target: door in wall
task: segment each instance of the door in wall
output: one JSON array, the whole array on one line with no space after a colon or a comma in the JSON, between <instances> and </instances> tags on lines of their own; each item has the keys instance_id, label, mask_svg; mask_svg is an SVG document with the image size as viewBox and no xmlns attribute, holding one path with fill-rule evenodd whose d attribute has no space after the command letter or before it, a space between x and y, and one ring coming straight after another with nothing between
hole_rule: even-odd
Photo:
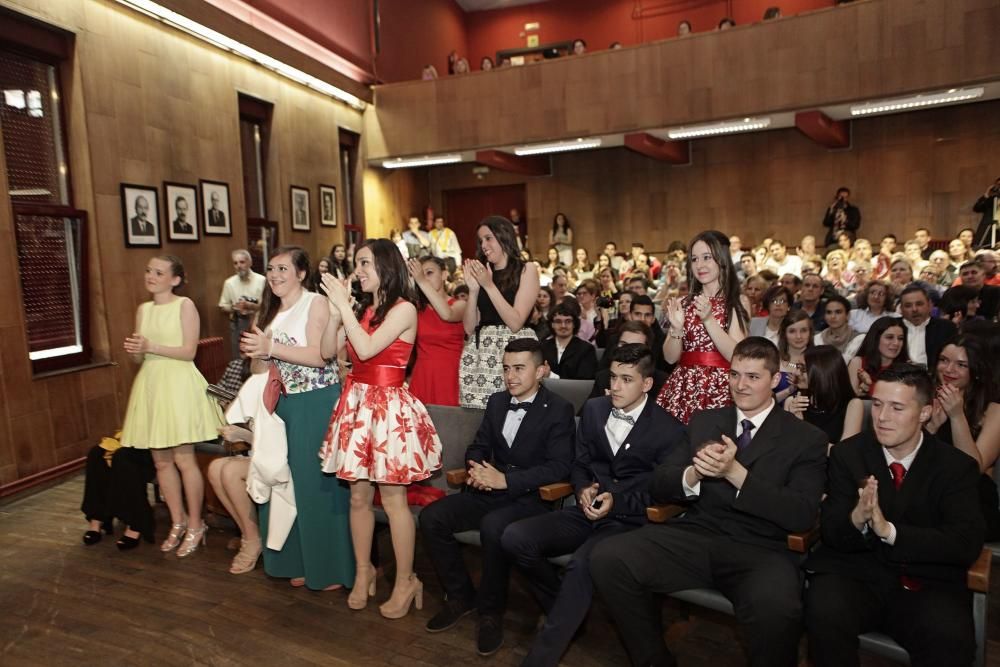
<instances>
[{"instance_id":1,"label":"door in wall","mask_svg":"<svg viewBox=\"0 0 1000 667\"><path fill-rule=\"evenodd\" d=\"M443 191L443 213L447 225L456 232L461 246L463 258L475 257L476 247L476 230L480 221L491 215L499 215L509 217L511 209L516 209L520 212L521 222L520 236L525 237L527 232L526 225L527 216L525 208L525 184L447 190Z\"/></svg>"}]
</instances>

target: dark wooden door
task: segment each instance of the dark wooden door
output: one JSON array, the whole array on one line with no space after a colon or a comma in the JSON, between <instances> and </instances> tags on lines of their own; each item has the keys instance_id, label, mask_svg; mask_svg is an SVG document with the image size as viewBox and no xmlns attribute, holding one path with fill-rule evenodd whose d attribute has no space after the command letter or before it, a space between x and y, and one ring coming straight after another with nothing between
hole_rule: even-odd
<instances>
[{"instance_id":1,"label":"dark wooden door","mask_svg":"<svg viewBox=\"0 0 1000 667\"><path fill-rule=\"evenodd\" d=\"M444 215L447 225L455 231L458 237L464 258L474 257L476 250L476 230L480 221L489 215L501 215L508 218L511 209L517 209L521 215L521 236L526 236L525 184L447 190L443 192Z\"/></svg>"}]
</instances>

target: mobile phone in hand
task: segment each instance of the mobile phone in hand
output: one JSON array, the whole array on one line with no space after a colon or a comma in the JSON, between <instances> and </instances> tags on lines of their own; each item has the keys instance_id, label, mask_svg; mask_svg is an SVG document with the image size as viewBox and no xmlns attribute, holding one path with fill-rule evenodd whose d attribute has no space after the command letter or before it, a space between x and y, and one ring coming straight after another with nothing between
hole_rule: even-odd
<instances>
[{"instance_id":1,"label":"mobile phone in hand","mask_svg":"<svg viewBox=\"0 0 1000 667\"><path fill-rule=\"evenodd\" d=\"M598 498L595 498L592 502L590 506L592 509L596 510L600 510L603 505L603 500Z\"/></svg>"}]
</instances>

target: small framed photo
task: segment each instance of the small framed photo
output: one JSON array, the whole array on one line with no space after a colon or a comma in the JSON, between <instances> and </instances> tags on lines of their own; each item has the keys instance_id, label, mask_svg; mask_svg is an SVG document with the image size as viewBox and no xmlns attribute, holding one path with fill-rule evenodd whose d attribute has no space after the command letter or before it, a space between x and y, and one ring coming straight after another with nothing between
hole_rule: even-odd
<instances>
[{"instance_id":1,"label":"small framed photo","mask_svg":"<svg viewBox=\"0 0 1000 667\"><path fill-rule=\"evenodd\" d=\"M292 185L290 188L290 208L292 215L292 229L298 231L310 231L311 227L310 220L310 204L309 197L310 193L308 189L298 186Z\"/></svg>"},{"instance_id":2,"label":"small framed photo","mask_svg":"<svg viewBox=\"0 0 1000 667\"><path fill-rule=\"evenodd\" d=\"M164 190L168 238L172 242L197 242L199 238L197 222L198 206L197 189L194 185L170 182L163 182Z\"/></svg>"},{"instance_id":3,"label":"small framed photo","mask_svg":"<svg viewBox=\"0 0 1000 667\"><path fill-rule=\"evenodd\" d=\"M148 186L122 183L120 187L125 243L126 247L161 247L161 240L159 220L158 193L157 188Z\"/></svg>"},{"instance_id":4,"label":"small framed photo","mask_svg":"<svg viewBox=\"0 0 1000 667\"><path fill-rule=\"evenodd\" d=\"M320 208L320 222L322 226L337 227L337 210L336 187L322 184L319 186Z\"/></svg>"},{"instance_id":5,"label":"small framed photo","mask_svg":"<svg viewBox=\"0 0 1000 667\"><path fill-rule=\"evenodd\" d=\"M204 224L203 228L206 235L232 235L232 227L229 188L227 183L201 179L199 183L201 194L202 220Z\"/></svg>"}]
</instances>

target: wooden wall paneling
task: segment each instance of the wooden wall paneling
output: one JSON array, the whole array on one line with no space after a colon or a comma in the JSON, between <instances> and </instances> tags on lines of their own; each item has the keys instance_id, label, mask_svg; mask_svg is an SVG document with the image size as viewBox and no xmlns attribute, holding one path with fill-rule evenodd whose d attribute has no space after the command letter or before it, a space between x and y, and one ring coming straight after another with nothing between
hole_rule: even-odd
<instances>
[{"instance_id":1,"label":"wooden wall paneling","mask_svg":"<svg viewBox=\"0 0 1000 667\"><path fill-rule=\"evenodd\" d=\"M18 477L22 478L53 467L59 463L55 456L54 439L54 427L50 412L46 409L30 412L10 418L10 424L13 448L15 452Z\"/></svg>"}]
</instances>

